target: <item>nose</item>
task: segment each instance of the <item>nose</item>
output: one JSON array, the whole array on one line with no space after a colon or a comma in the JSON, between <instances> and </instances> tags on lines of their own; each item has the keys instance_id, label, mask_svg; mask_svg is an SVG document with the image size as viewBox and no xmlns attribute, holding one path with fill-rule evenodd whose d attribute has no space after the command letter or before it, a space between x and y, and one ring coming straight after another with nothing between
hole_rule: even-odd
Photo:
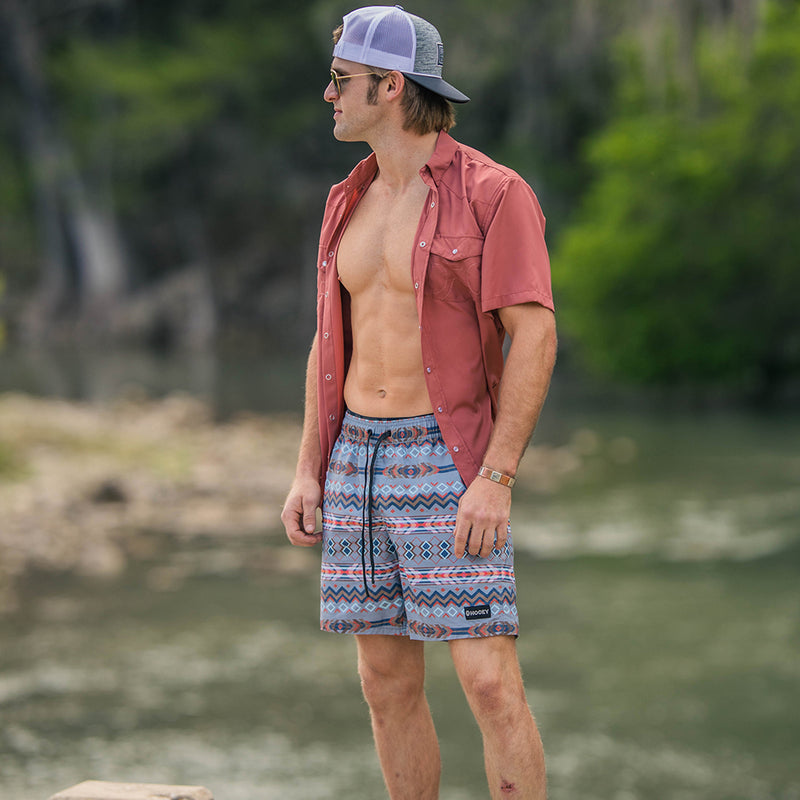
<instances>
[{"instance_id":1,"label":"nose","mask_svg":"<svg viewBox=\"0 0 800 800\"><path fill-rule=\"evenodd\" d=\"M332 80L331 80L324 90L323 99L327 102L333 102L339 96L337 91L335 85Z\"/></svg>"}]
</instances>

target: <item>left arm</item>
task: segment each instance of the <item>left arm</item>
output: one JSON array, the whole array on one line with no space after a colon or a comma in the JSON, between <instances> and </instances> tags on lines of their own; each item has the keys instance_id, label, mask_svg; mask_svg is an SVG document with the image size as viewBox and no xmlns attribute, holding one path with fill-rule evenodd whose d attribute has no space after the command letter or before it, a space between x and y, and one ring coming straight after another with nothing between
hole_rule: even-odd
<instances>
[{"instance_id":1,"label":"left arm","mask_svg":"<svg viewBox=\"0 0 800 800\"><path fill-rule=\"evenodd\" d=\"M555 320L552 311L536 303L528 303L499 309L500 318L511 339L499 389L497 414L489 443L482 463L495 470L513 476L532 435L546 397L556 357L556 337ZM512 489L478 476L469 486L460 501L455 530L455 556L462 557L466 552L488 558L493 547L502 547L506 541Z\"/></svg>"}]
</instances>

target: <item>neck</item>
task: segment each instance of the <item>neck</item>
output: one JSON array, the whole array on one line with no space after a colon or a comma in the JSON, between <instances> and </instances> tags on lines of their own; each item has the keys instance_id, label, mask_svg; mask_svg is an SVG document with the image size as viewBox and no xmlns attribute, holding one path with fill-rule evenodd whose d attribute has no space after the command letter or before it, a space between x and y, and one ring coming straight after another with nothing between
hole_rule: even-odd
<instances>
[{"instance_id":1,"label":"neck","mask_svg":"<svg viewBox=\"0 0 800 800\"><path fill-rule=\"evenodd\" d=\"M438 136L437 131L422 136L401 130L389 139L369 143L377 158L379 180L388 187L400 190L419 178L419 172L430 159L435 149Z\"/></svg>"}]
</instances>

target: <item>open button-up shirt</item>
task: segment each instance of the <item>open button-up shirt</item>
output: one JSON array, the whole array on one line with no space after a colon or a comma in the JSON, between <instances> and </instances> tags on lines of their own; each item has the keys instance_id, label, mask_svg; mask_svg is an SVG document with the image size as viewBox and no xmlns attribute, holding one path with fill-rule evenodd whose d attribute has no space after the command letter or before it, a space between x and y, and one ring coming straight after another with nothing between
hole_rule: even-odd
<instances>
[{"instance_id":1,"label":"open button-up shirt","mask_svg":"<svg viewBox=\"0 0 800 800\"><path fill-rule=\"evenodd\" d=\"M545 219L533 191L517 173L496 163L478 151L460 144L442 131L432 157L419 173L429 188L411 258L411 273L419 319L424 376L433 410L448 449L466 486L475 478L488 445L497 405L497 394L503 368L504 330L496 310L516 304L535 302L553 310L549 260L544 238ZM321 481L325 478L328 460L341 426L344 410L344 385L352 348L349 310L344 304L336 264L338 247L350 216L378 172L374 153L359 163L345 181L332 187L328 198L321 230L318 264L318 409L322 462Z\"/></svg>"}]
</instances>

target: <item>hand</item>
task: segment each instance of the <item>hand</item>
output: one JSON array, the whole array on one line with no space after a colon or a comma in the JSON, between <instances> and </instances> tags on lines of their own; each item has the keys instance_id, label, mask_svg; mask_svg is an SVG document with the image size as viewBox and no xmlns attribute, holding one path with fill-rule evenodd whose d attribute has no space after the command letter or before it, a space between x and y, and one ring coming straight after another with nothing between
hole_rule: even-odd
<instances>
[{"instance_id":1,"label":"hand","mask_svg":"<svg viewBox=\"0 0 800 800\"><path fill-rule=\"evenodd\" d=\"M511 490L507 487L480 477L476 477L461 498L457 515L455 533L455 556L460 559L466 552L486 558L490 555L493 547L501 548L505 544L511 503Z\"/></svg>"},{"instance_id":2,"label":"hand","mask_svg":"<svg viewBox=\"0 0 800 800\"><path fill-rule=\"evenodd\" d=\"M315 532L316 524L316 510L320 507L322 496L319 482L313 478L297 477L294 482L285 502L281 517L287 536L292 544L298 546L312 546L322 540L322 532Z\"/></svg>"}]
</instances>

